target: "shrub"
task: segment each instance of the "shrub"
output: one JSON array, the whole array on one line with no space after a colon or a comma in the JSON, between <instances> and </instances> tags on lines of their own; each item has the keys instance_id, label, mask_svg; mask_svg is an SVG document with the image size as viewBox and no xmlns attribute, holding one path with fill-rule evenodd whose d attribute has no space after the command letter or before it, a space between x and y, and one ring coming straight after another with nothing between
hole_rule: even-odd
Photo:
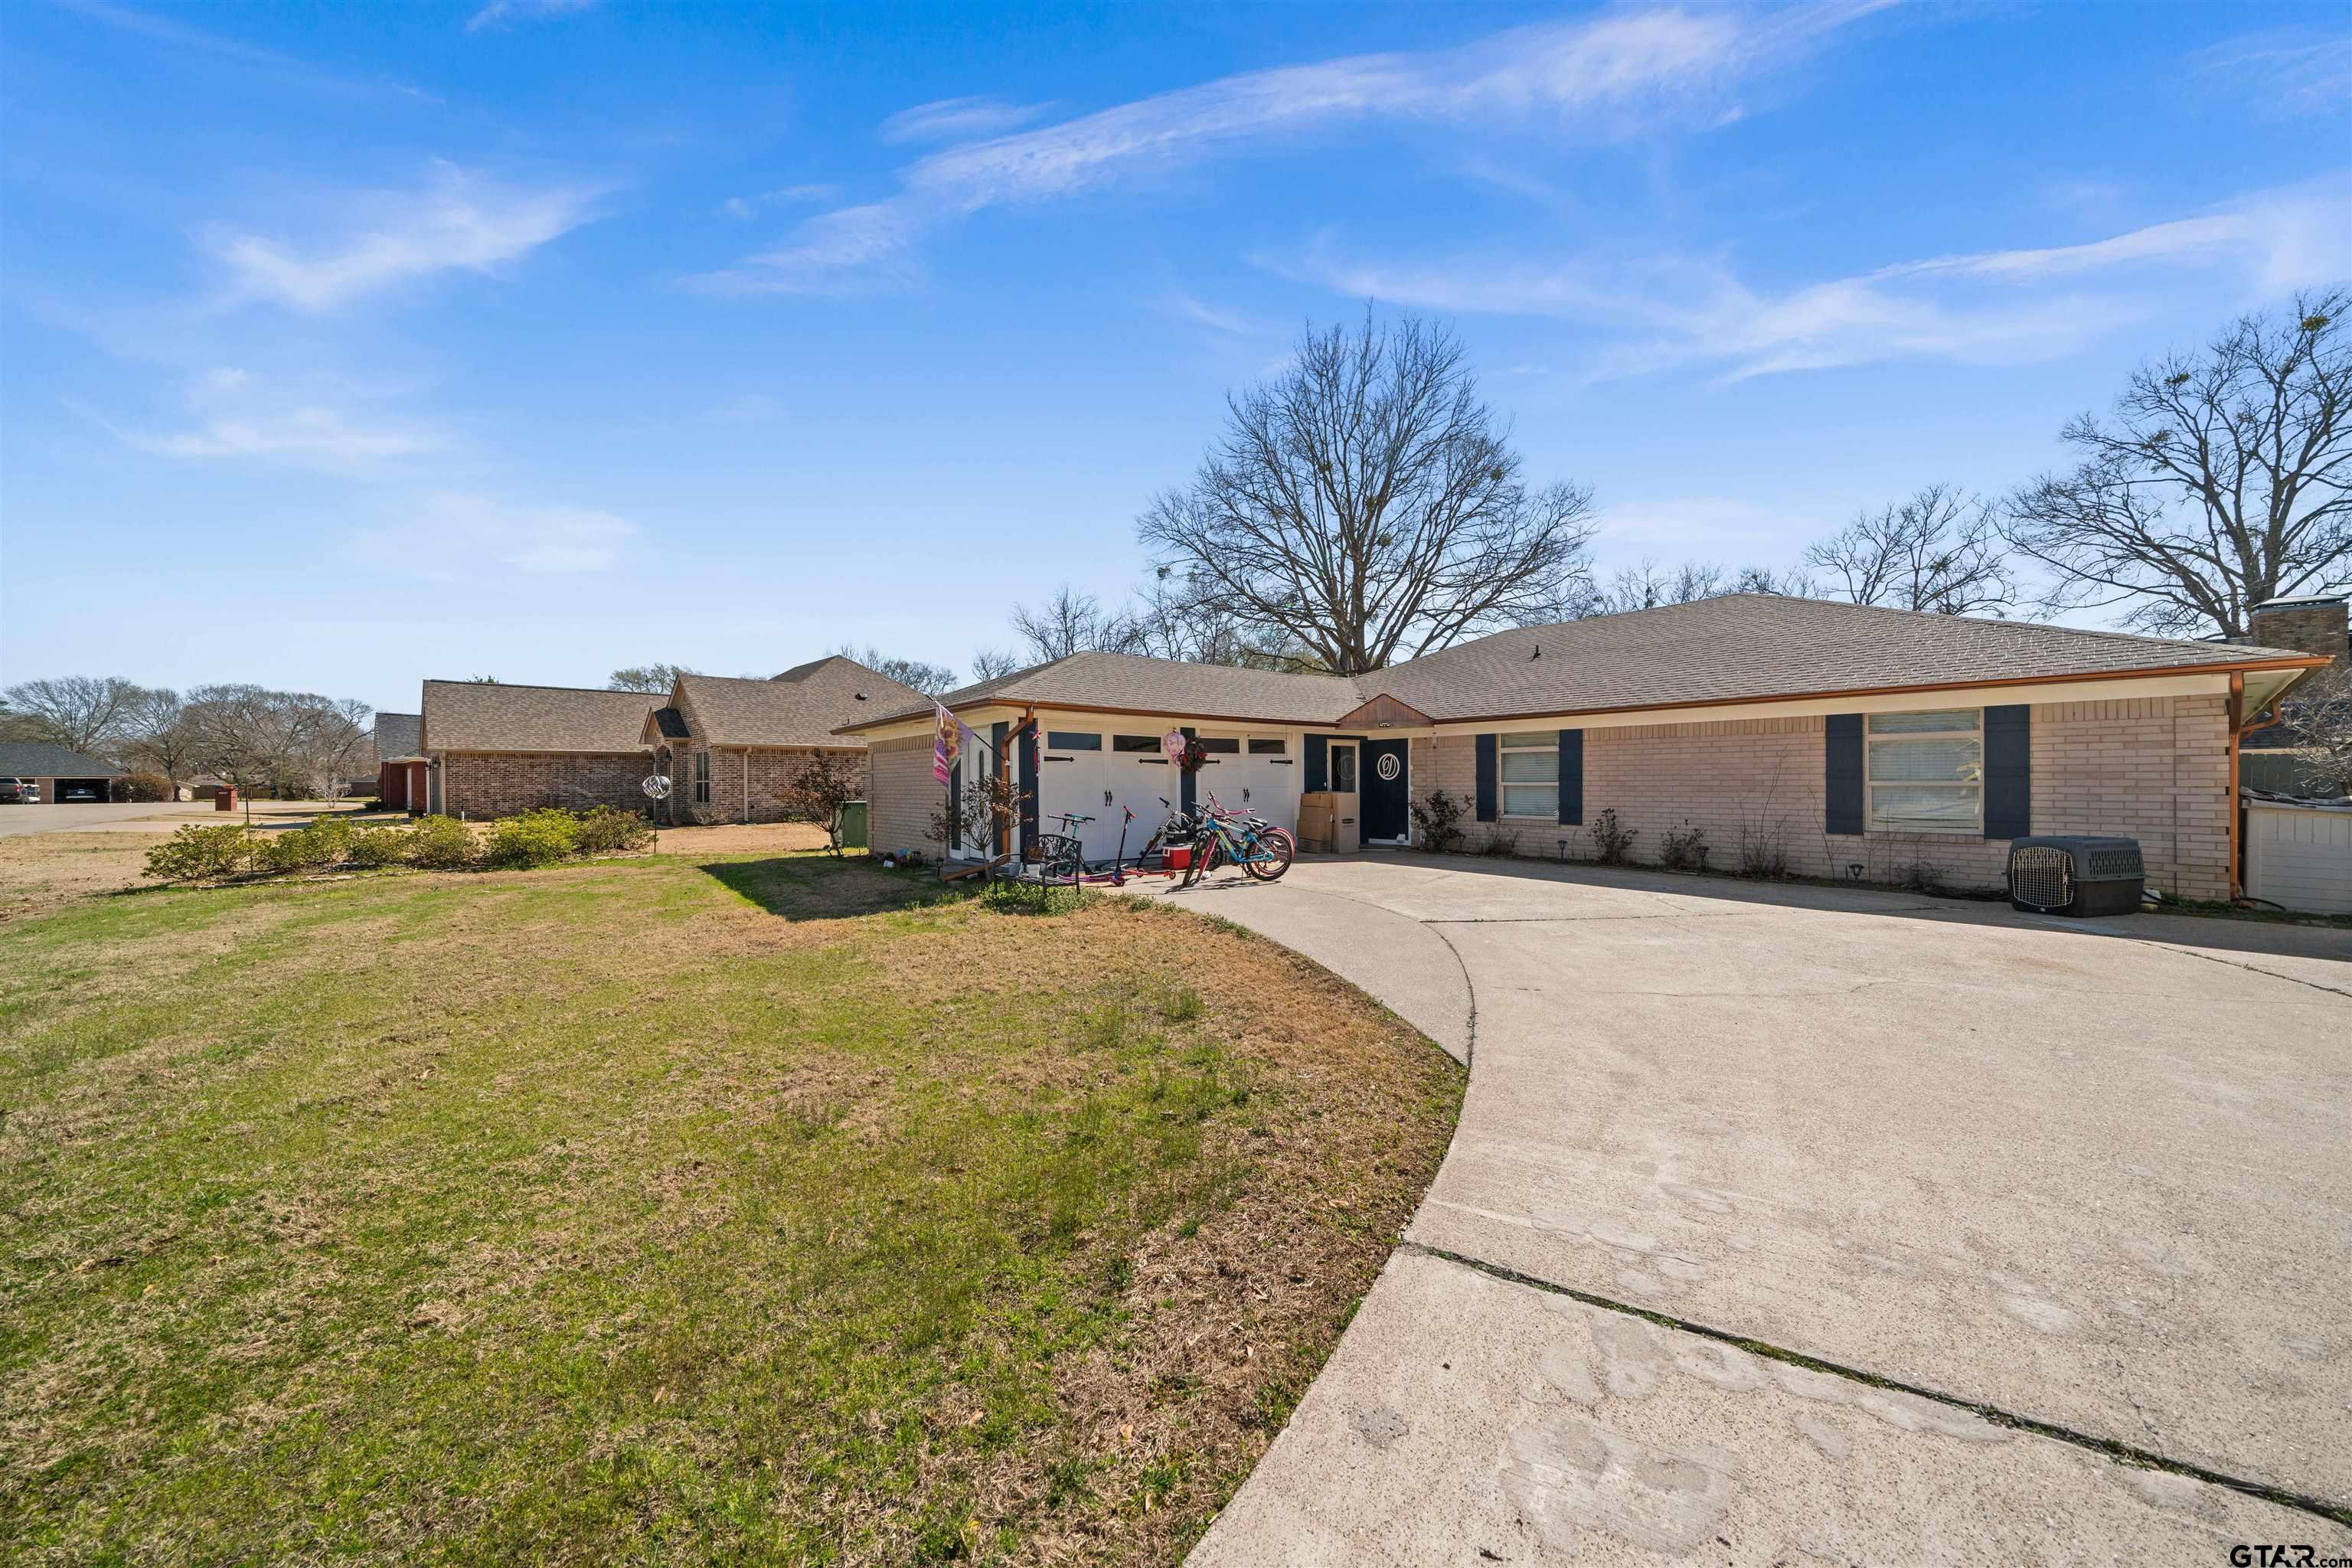
<instances>
[{"instance_id":1,"label":"shrub","mask_svg":"<svg viewBox=\"0 0 2352 1568\"><path fill-rule=\"evenodd\" d=\"M400 864L408 858L415 835L404 828L385 826L362 829L353 833L348 853L350 861L362 867L379 868Z\"/></svg>"},{"instance_id":2,"label":"shrub","mask_svg":"<svg viewBox=\"0 0 2352 1568\"><path fill-rule=\"evenodd\" d=\"M1785 833L1778 825L1765 826L1742 825L1740 836L1738 874L1746 878L1774 880L1787 879L1790 872Z\"/></svg>"},{"instance_id":3,"label":"shrub","mask_svg":"<svg viewBox=\"0 0 2352 1568\"><path fill-rule=\"evenodd\" d=\"M142 772L128 775L124 786L124 798L131 802L145 803L173 801L175 797L175 792L170 780L162 774Z\"/></svg>"},{"instance_id":4,"label":"shrub","mask_svg":"<svg viewBox=\"0 0 2352 1568\"><path fill-rule=\"evenodd\" d=\"M246 868L257 846L240 825L227 824L211 826L184 826L170 839L150 850L143 875L152 879L180 881L226 877Z\"/></svg>"},{"instance_id":5,"label":"shrub","mask_svg":"<svg viewBox=\"0 0 2352 1568\"><path fill-rule=\"evenodd\" d=\"M1514 831L1508 831L1496 827L1489 830L1489 835L1478 853L1492 857L1516 857L1519 852L1519 835Z\"/></svg>"},{"instance_id":6,"label":"shrub","mask_svg":"<svg viewBox=\"0 0 2352 1568\"><path fill-rule=\"evenodd\" d=\"M272 871L285 871L341 864L348 858L354 834L352 825L341 817L320 817L302 828L277 833L260 840L253 859L257 868Z\"/></svg>"},{"instance_id":7,"label":"shrub","mask_svg":"<svg viewBox=\"0 0 2352 1568\"><path fill-rule=\"evenodd\" d=\"M586 857L650 847L656 837L653 827L640 814L601 805L578 815L574 825L575 852Z\"/></svg>"},{"instance_id":8,"label":"shrub","mask_svg":"<svg viewBox=\"0 0 2352 1568\"><path fill-rule=\"evenodd\" d=\"M474 864L478 850L473 832L465 823L445 816L424 816L409 835L408 859L412 864L431 868L450 869L462 868Z\"/></svg>"},{"instance_id":9,"label":"shrub","mask_svg":"<svg viewBox=\"0 0 2352 1568\"><path fill-rule=\"evenodd\" d=\"M818 752L808 759L774 794L788 812L799 819L829 826L838 805L865 797L866 761L862 753Z\"/></svg>"},{"instance_id":10,"label":"shrub","mask_svg":"<svg viewBox=\"0 0 2352 1568\"><path fill-rule=\"evenodd\" d=\"M1459 847L1465 837L1459 825L1463 813L1462 803L1441 789L1432 791L1422 799L1412 803L1410 809L1422 846L1432 853L1449 853Z\"/></svg>"},{"instance_id":11,"label":"shrub","mask_svg":"<svg viewBox=\"0 0 2352 1568\"><path fill-rule=\"evenodd\" d=\"M497 868L533 868L555 864L573 856L579 846L578 818L562 808L544 807L503 819L493 827L483 854L484 863Z\"/></svg>"},{"instance_id":12,"label":"shrub","mask_svg":"<svg viewBox=\"0 0 2352 1568\"><path fill-rule=\"evenodd\" d=\"M1704 828L1686 825L1680 832L1669 830L1663 836L1660 847L1660 864L1669 869L1696 872L1705 870L1709 853Z\"/></svg>"},{"instance_id":13,"label":"shrub","mask_svg":"<svg viewBox=\"0 0 2352 1568\"><path fill-rule=\"evenodd\" d=\"M1631 863L1631 847L1639 831L1623 829L1614 808L1602 810L1591 826L1589 831L1593 845L1595 860L1601 865L1620 866Z\"/></svg>"}]
</instances>

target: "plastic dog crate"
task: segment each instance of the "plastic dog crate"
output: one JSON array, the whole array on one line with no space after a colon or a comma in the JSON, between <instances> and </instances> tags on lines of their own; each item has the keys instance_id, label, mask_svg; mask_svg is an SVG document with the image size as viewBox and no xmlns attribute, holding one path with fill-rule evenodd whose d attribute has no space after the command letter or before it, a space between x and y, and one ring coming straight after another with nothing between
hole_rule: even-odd
<instances>
[{"instance_id":1,"label":"plastic dog crate","mask_svg":"<svg viewBox=\"0 0 2352 1568\"><path fill-rule=\"evenodd\" d=\"M2021 910L2082 916L2109 915L2136 911L2141 905L2144 889L2144 863L2137 839L2076 836L2028 837L2013 840L2007 867L2011 906Z\"/></svg>"}]
</instances>

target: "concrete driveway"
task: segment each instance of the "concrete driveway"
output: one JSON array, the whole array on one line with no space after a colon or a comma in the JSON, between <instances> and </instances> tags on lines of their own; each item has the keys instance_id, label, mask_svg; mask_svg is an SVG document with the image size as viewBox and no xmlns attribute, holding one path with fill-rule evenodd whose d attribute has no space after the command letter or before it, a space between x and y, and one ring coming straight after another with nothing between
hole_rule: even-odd
<instances>
[{"instance_id":1,"label":"concrete driveway","mask_svg":"<svg viewBox=\"0 0 2352 1568\"><path fill-rule=\"evenodd\" d=\"M1171 896L1284 940L1365 987L1472 1064L1457 1141L1399 1251L1290 1425L1197 1551L1203 1563L1557 1561L2079 1561L2086 1542L2101 1559L2223 1562L2236 1542L2352 1542L2352 933L2142 915L2084 924L1926 898L1493 861L1398 856L1303 863L1273 888L1229 881Z\"/></svg>"},{"instance_id":2,"label":"concrete driveway","mask_svg":"<svg viewBox=\"0 0 2352 1568\"><path fill-rule=\"evenodd\" d=\"M0 837L120 829L129 831L163 830L182 823L245 823L245 812L220 813L208 802L189 803L104 803L0 806ZM255 804L253 817L256 827L300 826L323 813L351 811L349 804L272 800Z\"/></svg>"}]
</instances>

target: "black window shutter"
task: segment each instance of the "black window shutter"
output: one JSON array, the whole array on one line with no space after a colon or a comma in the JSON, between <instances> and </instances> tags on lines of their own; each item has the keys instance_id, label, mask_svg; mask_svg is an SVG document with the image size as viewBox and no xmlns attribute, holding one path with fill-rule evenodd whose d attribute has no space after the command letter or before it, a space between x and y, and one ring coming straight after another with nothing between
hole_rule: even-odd
<instances>
[{"instance_id":1,"label":"black window shutter","mask_svg":"<svg viewBox=\"0 0 2352 1568\"><path fill-rule=\"evenodd\" d=\"M949 849L953 850L961 848L963 763L960 753L957 760L951 763L948 789Z\"/></svg>"},{"instance_id":2,"label":"black window shutter","mask_svg":"<svg viewBox=\"0 0 2352 1568\"><path fill-rule=\"evenodd\" d=\"M1989 839L2011 839L2031 834L2031 707L2027 704L1987 707L1983 710L1984 770L1983 837Z\"/></svg>"},{"instance_id":3,"label":"black window shutter","mask_svg":"<svg viewBox=\"0 0 2352 1568\"><path fill-rule=\"evenodd\" d=\"M1189 815L1195 807L1197 786L1197 774L1184 768L1179 763L1181 808ZM1194 730L1190 727L1183 727L1181 731L1188 742L1194 737Z\"/></svg>"},{"instance_id":4,"label":"black window shutter","mask_svg":"<svg viewBox=\"0 0 2352 1568\"><path fill-rule=\"evenodd\" d=\"M1860 714L1832 714L1826 717L1825 752L1825 833L1860 836L1864 830L1865 803L1865 762L1864 717Z\"/></svg>"},{"instance_id":5,"label":"black window shutter","mask_svg":"<svg viewBox=\"0 0 2352 1568\"><path fill-rule=\"evenodd\" d=\"M1493 733L1479 733L1475 738L1475 820L1482 822L1497 821L1498 767L1497 736Z\"/></svg>"},{"instance_id":6,"label":"black window shutter","mask_svg":"<svg viewBox=\"0 0 2352 1568\"><path fill-rule=\"evenodd\" d=\"M1310 734L1305 738L1305 771L1304 791L1308 792L1323 792L1328 789L1328 737Z\"/></svg>"},{"instance_id":7,"label":"black window shutter","mask_svg":"<svg viewBox=\"0 0 2352 1568\"><path fill-rule=\"evenodd\" d=\"M992 753L989 763L989 770L992 775L1004 767L1004 747L1009 727L1008 722L1000 721L992 725L991 741ZM1005 825L991 811L992 856L1006 854L1008 847L1005 841Z\"/></svg>"},{"instance_id":8,"label":"black window shutter","mask_svg":"<svg viewBox=\"0 0 2352 1568\"><path fill-rule=\"evenodd\" d=\"M1019 826L1022 855L1026 858L1039 832L1039 728L1033 719L1025 723L1021 732L1019 750L1020 782L1019 786Z\"/></svg>"},{"instance_id":9,"label":"black window shutter","mask_svg":"<svg viewBox=\"0 0 2352 1568\"><path fill-rule=\"evenodd\" d=\"M1559 731L1558 745L1559 804L1558 819L1560 825L1581 825L1583 816L1582 773L1584 731L1579 729L1564 729Z\"/></svg>"}]
</instances>

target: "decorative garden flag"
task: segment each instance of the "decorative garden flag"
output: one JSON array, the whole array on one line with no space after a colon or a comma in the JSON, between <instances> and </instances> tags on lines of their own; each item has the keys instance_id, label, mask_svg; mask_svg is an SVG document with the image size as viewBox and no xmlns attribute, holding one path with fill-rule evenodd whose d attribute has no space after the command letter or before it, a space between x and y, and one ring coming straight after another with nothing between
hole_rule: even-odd
<instances>
[{"instance_id":1,"label":"decorative garden flag","mask_svg":"<svg viewBox=\"0 0 2352 1568\"><path fill-rule=\"evenodd\" d=\"M950 784L952 768L961 752L964 725L941 705L935 702L934 773L937 781L943 786Z\"/></svg>"}]
</instances>

